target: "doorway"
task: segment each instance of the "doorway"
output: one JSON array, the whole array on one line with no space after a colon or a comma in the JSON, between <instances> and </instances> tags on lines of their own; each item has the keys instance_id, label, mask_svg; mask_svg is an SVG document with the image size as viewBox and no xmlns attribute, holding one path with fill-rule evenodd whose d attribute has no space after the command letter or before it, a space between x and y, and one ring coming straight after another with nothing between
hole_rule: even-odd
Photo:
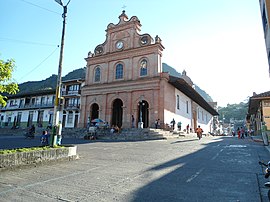
<instances>
[{"instance_id":1,"label":"doorway","mask_svg":"<svg viewBox=\"0 0 270 202\"><path fill-rule=\"evenodd\" d=\"M117 125L120 129L122 126L123 110L123 103L121 99L115 99L113 102L112 117L112 125Z\"/></svg>"},{"instance_id":2,"label":"doorway","mask_svg":"<svg viewBox=\"0 0 270 202\"><path fill-rule=\"evenodd\" d=\"M90 111L91 112L90 115L90 121L94 119L99 118L99 108L98 104L94 103L95 104L92 104Z\"/></svg>"},{"instance_id":3,"label":"doorway","mask_svg":"<svg viewBox=\"0 0 270 202\"><path fill-rule=\"evenodd\" d=\"M139 102L138 105L138 117L137 115L138 119L137 118L138 122L138 123L142 121L143 123L143 128L148 128L149 126L149 105L147 101L143 100Z\"/></svg>"}]
</instances>

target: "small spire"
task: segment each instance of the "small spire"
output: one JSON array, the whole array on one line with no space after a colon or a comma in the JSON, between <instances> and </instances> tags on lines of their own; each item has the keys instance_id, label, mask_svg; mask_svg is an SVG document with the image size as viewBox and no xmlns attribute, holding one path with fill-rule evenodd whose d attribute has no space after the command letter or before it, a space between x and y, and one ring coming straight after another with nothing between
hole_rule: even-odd
<instances>
[{"instance_id":1,"label":"small spire","mask_svg":"<svg viewBox=\"0 0 270 202\"><path fill-rule=\"evenodd\" d=\"M182 75L186 76L186 70L183 70Z\"/></svg>"},{"instance_id":2,"label":"small spire","mask_svg":"<svg viewBox=\"0 0 270 202\"><path fill-rule=\"evenodd\" d=\"M128 20L128 16L125 14L125 10L123 10L121 15L119 17L120 21L122 21L123 22Z\"/></svg>"}]
</instances>

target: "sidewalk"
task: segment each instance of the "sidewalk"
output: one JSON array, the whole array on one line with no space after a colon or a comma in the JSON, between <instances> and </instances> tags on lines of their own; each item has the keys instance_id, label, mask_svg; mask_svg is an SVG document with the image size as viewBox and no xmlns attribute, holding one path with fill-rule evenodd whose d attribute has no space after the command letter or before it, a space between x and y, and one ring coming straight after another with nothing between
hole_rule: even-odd
<instances>
[{"instance_id":1,"label":"sidewalk","mask_svg":"<svg viewBox=\"0 0 270 202\"><path fill-rule=\"evenodd\" d=\"M262 142L260 143L264 144L263 141L262 135L258 135L256 136L250 136L253 141L256 142ZM269 145L265 146L267 145L264 145L265 147L269 152L270 154L270 143Z\"/></svg>"}]
</instances>

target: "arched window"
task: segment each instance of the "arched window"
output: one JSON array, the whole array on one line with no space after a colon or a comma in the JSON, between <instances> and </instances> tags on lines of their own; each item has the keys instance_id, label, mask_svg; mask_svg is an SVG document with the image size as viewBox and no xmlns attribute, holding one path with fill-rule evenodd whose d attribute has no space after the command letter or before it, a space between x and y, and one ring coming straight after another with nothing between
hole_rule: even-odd
<instances>
[{"instance_id":1,"label":"arched window","mask_svg":"<svg viewBox=\"0 0 270 202\"><path fill-rule=\"evenodd\" d=\"M140 76L146 76L147 74L147 61L148 60L144 59L140 62Z\"/></svg>"},{"instance_id":2,"label":"arched window","mask_svg":"<svg viewBox=\"0 0 270 202\"><path fill-rule=\"evenodd\" d=\"M115 79L123 79L123 65L121 64L117 64L116 66Z\"/></svg>"},{"instance_id":3,"label":"arched window","mask_svg":"<svg viewBox=\"0 0 270 202\"><path fill-rule=\"evenodd\" d=\"M94 82L100 82L101 76L101 71L99 65L97 68L96 66L94 77Z\"/></svg>"}]
</instances>

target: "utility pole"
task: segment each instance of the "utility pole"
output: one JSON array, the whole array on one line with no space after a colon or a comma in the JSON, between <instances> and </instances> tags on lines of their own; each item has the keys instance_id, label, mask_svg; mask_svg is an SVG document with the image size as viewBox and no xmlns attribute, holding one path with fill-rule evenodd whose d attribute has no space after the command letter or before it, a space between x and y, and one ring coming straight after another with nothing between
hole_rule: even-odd
<instances>
[{"instance_id":1,"label":"utility pole","mask_svg":"<svg viewBox=\"0 0 270 202\"><path fill-rule=\"evenodd\" d=\"M63 12L62 16L63 20L62 35L61 41L60 54L58 70L58 74L56 90L54 106L53 126L52 131L50 142L50 146L53 146L61 144L61 135L62 125L59 120L60 110L61 112L61 107L63 100L61 96L62 78L62 67L63 55L64 45L65 27L66 21L67 7L70 2L70 0L68 2L66 5L63 5L62 0L55 0L57 3L63 7Z\"/></svg>"}]
</instances>

